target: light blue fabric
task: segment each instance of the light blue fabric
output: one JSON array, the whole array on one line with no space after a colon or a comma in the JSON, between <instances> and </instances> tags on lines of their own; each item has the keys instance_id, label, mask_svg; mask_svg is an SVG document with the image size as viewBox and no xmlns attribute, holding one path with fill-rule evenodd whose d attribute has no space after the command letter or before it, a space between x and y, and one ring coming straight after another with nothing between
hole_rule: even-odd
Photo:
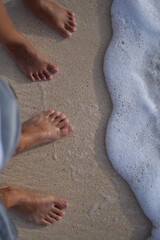
<instances>
[{"instance_id":1,"label":"light blue fabric","mask_svg":"<svg viewBox=\"0 0 160 240\"><path fill-rule=\"evenodd\" d=\"M2 202L0 200L0 239L3 240L16 240L18 237L18 233L16 228L14 224L7 213L7 212Z\"/></svg>"},{"instance_id":2,"label":"light blue fabric","mask_svg":"<svg viewBox=\"0 0 160 240\"><path fill-rule=\"evenodd\" d=\"M1 117L1 107L0 110L0 170L2 168L4 159L4 154L2 144L2 130Z\"/></svg>"},{"instance_id":3,"label":"light blue fabric","mask_svg":"<svg viewBox=\"0 0 160 240\"><path fill-rule=\"evenodd\" d=\"M0 101L1 123L0 121L1 129L1 134L0 138L1 142L0 144L1 148L1 152L3 155L3 160L1 155L0 160L1 158L0 166L0 170L1 170L14 153L18 144L20 134L21 130L21 126L19 112L17 103L16 96L12 88L5 82L4 81L0 80Z\"/></svg>"},{"instance_id":4,"label":"light blue fabric","mask_svg":"<svg viewBox=\"0 0 160 240\"><path fill-rule=\"evenodd\" d=\"M20 134L21 130L21 126L18 107L17 103L16 96L12 88L5 82L1 80L0 81L0 171L10 159L11 157L14 153L18 144ZM0 239L3 240L16 240L18 235L17 232L16 228L14 224L8 215L6 210L1 201L0 203Z\"/></svg>"}]
</instances>

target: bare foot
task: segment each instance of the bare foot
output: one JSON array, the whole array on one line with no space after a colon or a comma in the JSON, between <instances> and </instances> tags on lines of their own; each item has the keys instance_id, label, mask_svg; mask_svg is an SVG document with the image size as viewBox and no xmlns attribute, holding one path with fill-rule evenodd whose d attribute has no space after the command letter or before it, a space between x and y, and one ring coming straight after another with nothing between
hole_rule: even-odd
<instances>
[{"instance_id":1,"label":"bare foot","mask_svg":"<svg viewBox=\"0 0 160 240\"><path fill-rule=\"evenodd\" d=\"M62 114L53 110L49 110L38 115L25 122L22 126L22 130L18 147L16 153L18 153L26 149L33 147L37 145L54 141L58 140L63 137L68 135L73 131L72 127L69 123L69 121L64 114Z\"/></svg>"},{"instance_id":2,"label":"bare foot","mask_svg":"<svg viewBox=\"0 0 160 240\"><path fill-rule=\"evenodd\" d=\"M13 58L21 70L33 81L49 80L53 77L51 76L58 71L58 67L50 62L44 57L39 54L22 34L18 32L16 32L14 36L14 41L12 38L12 41L5 44L4 45L8 52Z\"/></svg>"},{"instance_id":3,"label":"bare foot","mask_svg":"<svg viewBox=\"0 0 160 240\"><path fill-rule=\"evenodd\" d=\"M25 4L35 13L41 18L45 21L54 29L64 37L70 37L75 30L76 32L76 22L74 14L63 6L59 4L52 0L24 0Z\"/></svg>"},{"instance_id":4,"label":"bare foot","mask_svg":"<svg viewBox=\"0 0 160 240\"><path fill-rule=\"evenodd\" d=\"M68 203L65 199L52 196L40 196L31 192L22 189L11 187L2 187L4 188L0 188L0 197L6 207L7 208L11 208L18 212L22 215L27 217L28 220L38 224L49 225L58 221L64 216L65 212L64 210L68 207Z\"/></svg>"}]
</instances>

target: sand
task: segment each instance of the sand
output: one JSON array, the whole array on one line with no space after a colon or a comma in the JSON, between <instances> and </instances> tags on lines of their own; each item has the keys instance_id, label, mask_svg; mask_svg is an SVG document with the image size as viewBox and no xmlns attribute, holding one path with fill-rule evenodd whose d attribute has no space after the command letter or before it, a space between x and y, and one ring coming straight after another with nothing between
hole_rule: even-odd
<instances>
[{"instance_id":1,"label":"sand","mask_svg":"<svg viewBox=\"0 0 160 240\"><path fill-rule=\"evenodd\" d=\"M71 39L65 40L53 31L24 7L21 1L6 1L6 7L17 28L24 33L36 48L59 66L60 71L50 82L32 83L21 73L2 47L0 49L0 77L11 83L17 93L21 114L22 121L41 111L46 110L52 107L65 113L70 119L74 127L74 134L54 144L45 145L14 157L3 171L1 175L1 183L12 184L40 193L48 193L63 196L69 200L70 204L65 217L60 223L47 228L36 226L11 213L19 231L19 239L24 240L32 239L37 240L101 240L142 240L149 236L151 225L144 215L128 185L112 168L105 149L105 138L107 123L112 110L112 104L105 81L103 71L103 59L112 34L110 11L112 0L97 0L83 1L66 0L60 1L75 12L78 25L77 31Z\"/></svg>"}]
</instances>

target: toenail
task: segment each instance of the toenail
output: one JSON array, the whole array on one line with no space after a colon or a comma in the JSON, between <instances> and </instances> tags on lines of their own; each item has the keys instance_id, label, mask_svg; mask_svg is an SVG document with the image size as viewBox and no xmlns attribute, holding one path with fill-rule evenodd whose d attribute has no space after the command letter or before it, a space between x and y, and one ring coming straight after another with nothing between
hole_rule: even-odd
<instances>
[{"instance_id":1,"label":"toenail","mask_svg":"<svg viewBox=\"0 0 160 240\"><path fill-rule=\"evenodd\" d=\"M67 204L66 203L62 206L65 208L67 208Z\"/></svg>"},{"instance_id":2,"label":"toenail","mask_svg":"<svg viewBox=\"0 0 160 240\"><path fill-rule=\"evenodd\" d=\"M71 134L72 131L72 127L70 126L68 126L68 130Z\"/></svg>"},{"instance_id":3,"label":"toenail","mask_svg":"<svg viewBox=\"0 0 160 240\"><path fill-rule=\"evenodd\" d=\"M68 205L66 201L64 201L63 207L66 208L67 208Z\"/></svg>"}]
</instances>

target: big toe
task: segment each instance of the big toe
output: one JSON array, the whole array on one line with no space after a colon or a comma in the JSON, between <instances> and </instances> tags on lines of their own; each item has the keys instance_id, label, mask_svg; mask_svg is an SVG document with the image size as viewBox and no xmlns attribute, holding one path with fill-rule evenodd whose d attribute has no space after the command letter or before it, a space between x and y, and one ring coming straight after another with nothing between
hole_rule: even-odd
<instances>
[{"instance_id":1,"label":"big toe","mask_svg":"<svg viewBox=\"0 0 160 240\"><path fill-rule=\"evenodd\" d=\"M60 198L55 198L54 201L55 208L56 207L60 209L66 209L69 205L68 201L64 199Z\"/></svg>"},{"instance_id":2,"label":"big toe","mask_svg":"<svg viewBox=\"0 0 160 240\"><path fill-rule=\"evenodd\" d=\"M51 63L47 65L47 70L52 74L54 74L58 72L59 70L57 66L53 64L52 65Z\"/></svg>"},{"instance_id":3,"label":"big toe","mask_svg":"<svg viewBox=\"0 0 160 240\"><path fill-rule=\"evenodd\" d=\"M46 68L43 69L43 72L42 72L45 78L44 80L51 80L52 79L52 75L58 72L59 70L57 66L52 64L48 64L46 67Z\"/></svg>"},{"instance_id":4,"label":"big toe","mask_svg":"<svg viewBox=\"0 0 160 240\"><path fill-rule=\"evenodd\" d=\"M68 125L63 128L60 129L60 132L61 136L66 136L72 133L73 131L73 130L72 126L68 124Z\"/></svg>"}]
</instances>

